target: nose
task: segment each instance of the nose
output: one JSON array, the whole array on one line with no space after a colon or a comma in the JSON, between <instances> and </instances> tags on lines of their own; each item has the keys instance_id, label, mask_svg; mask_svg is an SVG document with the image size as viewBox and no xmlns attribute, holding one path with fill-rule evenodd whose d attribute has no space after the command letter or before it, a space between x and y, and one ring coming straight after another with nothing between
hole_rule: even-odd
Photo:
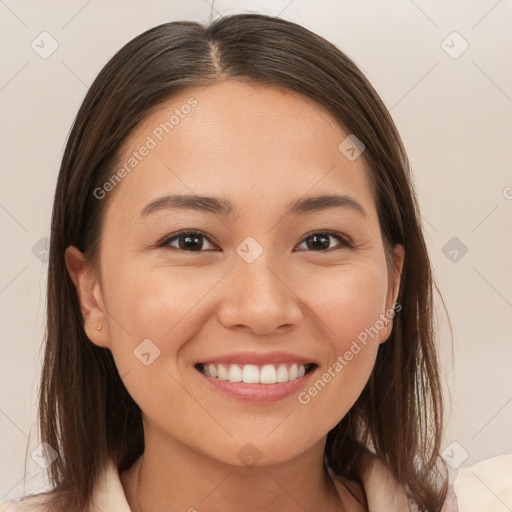
<instances>
[{"instance_id":1,"label":"nose","mask_svg":"<svg viewBox=\"0 0 512 512\"><path fill-rule=\"evenodd\" d=\"M269 251L264 251L253 263L248 263L241 258L237 260L225 285L224 299L220 305L217 314L218 320L227 328L247 329L257 334L266 335L276 333L283 330L289 330L302 326L303 316L300 306L301 301L294 289L294 284L291 271L284 271L284 266L273 263L266 255Z\"/></svg>"}]
</instances>

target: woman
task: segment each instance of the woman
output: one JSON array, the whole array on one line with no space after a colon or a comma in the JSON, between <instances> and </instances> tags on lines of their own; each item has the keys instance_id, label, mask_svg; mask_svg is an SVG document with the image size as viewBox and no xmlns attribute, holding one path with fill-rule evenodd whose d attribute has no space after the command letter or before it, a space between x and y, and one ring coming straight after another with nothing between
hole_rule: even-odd
<instances>
[{"instance_id":1,"label":"woman","mask_svg":"<svg viewBox=\"0 0 512 512\"><path fill-rule=\"evenodd\" d=\"M65 150L55 196L50 245L47 339L40 394L40 439L58 455L48 468L53 491L15 506L39 502L51 511L116 510L139 512L186 510L314 510L331 511L418 510L440 511L447 499L447 473L439 457L443 411L432 319L432 277L405 150L387 110L366 78L351 60L326 40L291 22L262 15L244 14L221 18L207 28L192 22L167 23L149 30L126 44L99 73L79 110Z\"/></svg>"}]
</instances>

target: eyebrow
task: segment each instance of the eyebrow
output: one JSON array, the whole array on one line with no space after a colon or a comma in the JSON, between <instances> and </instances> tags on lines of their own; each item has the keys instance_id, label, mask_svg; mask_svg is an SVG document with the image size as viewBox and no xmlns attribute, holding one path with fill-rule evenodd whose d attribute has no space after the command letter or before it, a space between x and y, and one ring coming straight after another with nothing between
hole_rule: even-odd
<instances>
[{"instance_id":1,"label":"eyebrow","mask_svg":"<svg viewBox=\"0 0 512 512\"><path fill-rule=\"evenodd\" d=\"M157 211L169 209L192 210L226 216L233 216L234 206L229 200L215 197L202 196L196 195L167 195L150 202L142 211L140 216L145 217ZM285 211L285 216L296 215L301 215L338 207L348 208L359 213L365 217L367 216L366 212L362 206L354 199L347 195L320 195L312 197L302 198L288 204Z\"/></svg>"}]
</instances>

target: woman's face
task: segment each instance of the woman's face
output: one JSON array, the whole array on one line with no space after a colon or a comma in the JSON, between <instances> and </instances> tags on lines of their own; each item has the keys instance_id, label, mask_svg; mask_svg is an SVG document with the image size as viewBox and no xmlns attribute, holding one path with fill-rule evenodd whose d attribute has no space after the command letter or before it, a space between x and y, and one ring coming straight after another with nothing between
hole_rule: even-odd
<instances>
[{"instance_id":1,"label":"woman's face","mask_svg":"<svg viewBox=\"0 0 512 512\"><path fill-rule=\"evenodd\" d=\"M341 420L359 396L372 371L378 347L388 337L392 323L384 326L383 315L394 306L400 275L388 272L377 214L364 161L343 142L348 136L319 105L295 93L231 80L181 93L141 122L126 143L117 170L126 164L96 195L107 200L97 270L80 265L81 255L72 249L67 252L67 263L79 291L87 334L93 343L110 348L125 386L144 414L145 436L157 431L204 456L240 466L252 458L259 466L287 460L314 446ZM233 381L239 378L231 363L238 361L244 379L296 380L272 384L231 383L202 373L198 364L213 360L222 365ZM300 362L314 363L313 370L300 377ZM336 201L312 201L322 195L342 197ZM399 245L394 253L400 268L403 253ZM172 236L180 230L199 232L188 236ZM216 363L212 371L226 377ZM325 229L339 234L323 235ZM189 199L171 200L178 195Z\"/></svg>"}]
</instances>

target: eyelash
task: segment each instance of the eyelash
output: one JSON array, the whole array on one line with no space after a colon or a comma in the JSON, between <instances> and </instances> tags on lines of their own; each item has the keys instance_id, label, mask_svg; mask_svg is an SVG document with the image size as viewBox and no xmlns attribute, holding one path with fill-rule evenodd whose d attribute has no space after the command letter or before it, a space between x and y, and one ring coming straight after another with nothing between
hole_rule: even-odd
<instances>
[{"instance_id":1,"label":"eyelash","mask_svg":"<svg viewBox=\"0 0 512 512\"><path fill-rule=\"evenodd\" d=\"M201 250L195 251L191 250L189 251L175 247L171 247L169 243L181 237L198 235L206 239L210 244L215 245L210 238L210 237L200 231L182 230L165 237L162 241L158 243L158 247L166 247L172 250L177 250L182 252L197 253L205 252L205 250ZM354 246L346 236L338 232L330 230L325 230L321 231L315 231L307 233L300 242L299 245L308 239L316 235L331 236L339 241L342 247L333 250L339 250L343 248L353 248ZM313 252L319 252L323 253L328 252L332 252L333 248L324 250L312 251Z\"/></svg>"}]
</instances>

